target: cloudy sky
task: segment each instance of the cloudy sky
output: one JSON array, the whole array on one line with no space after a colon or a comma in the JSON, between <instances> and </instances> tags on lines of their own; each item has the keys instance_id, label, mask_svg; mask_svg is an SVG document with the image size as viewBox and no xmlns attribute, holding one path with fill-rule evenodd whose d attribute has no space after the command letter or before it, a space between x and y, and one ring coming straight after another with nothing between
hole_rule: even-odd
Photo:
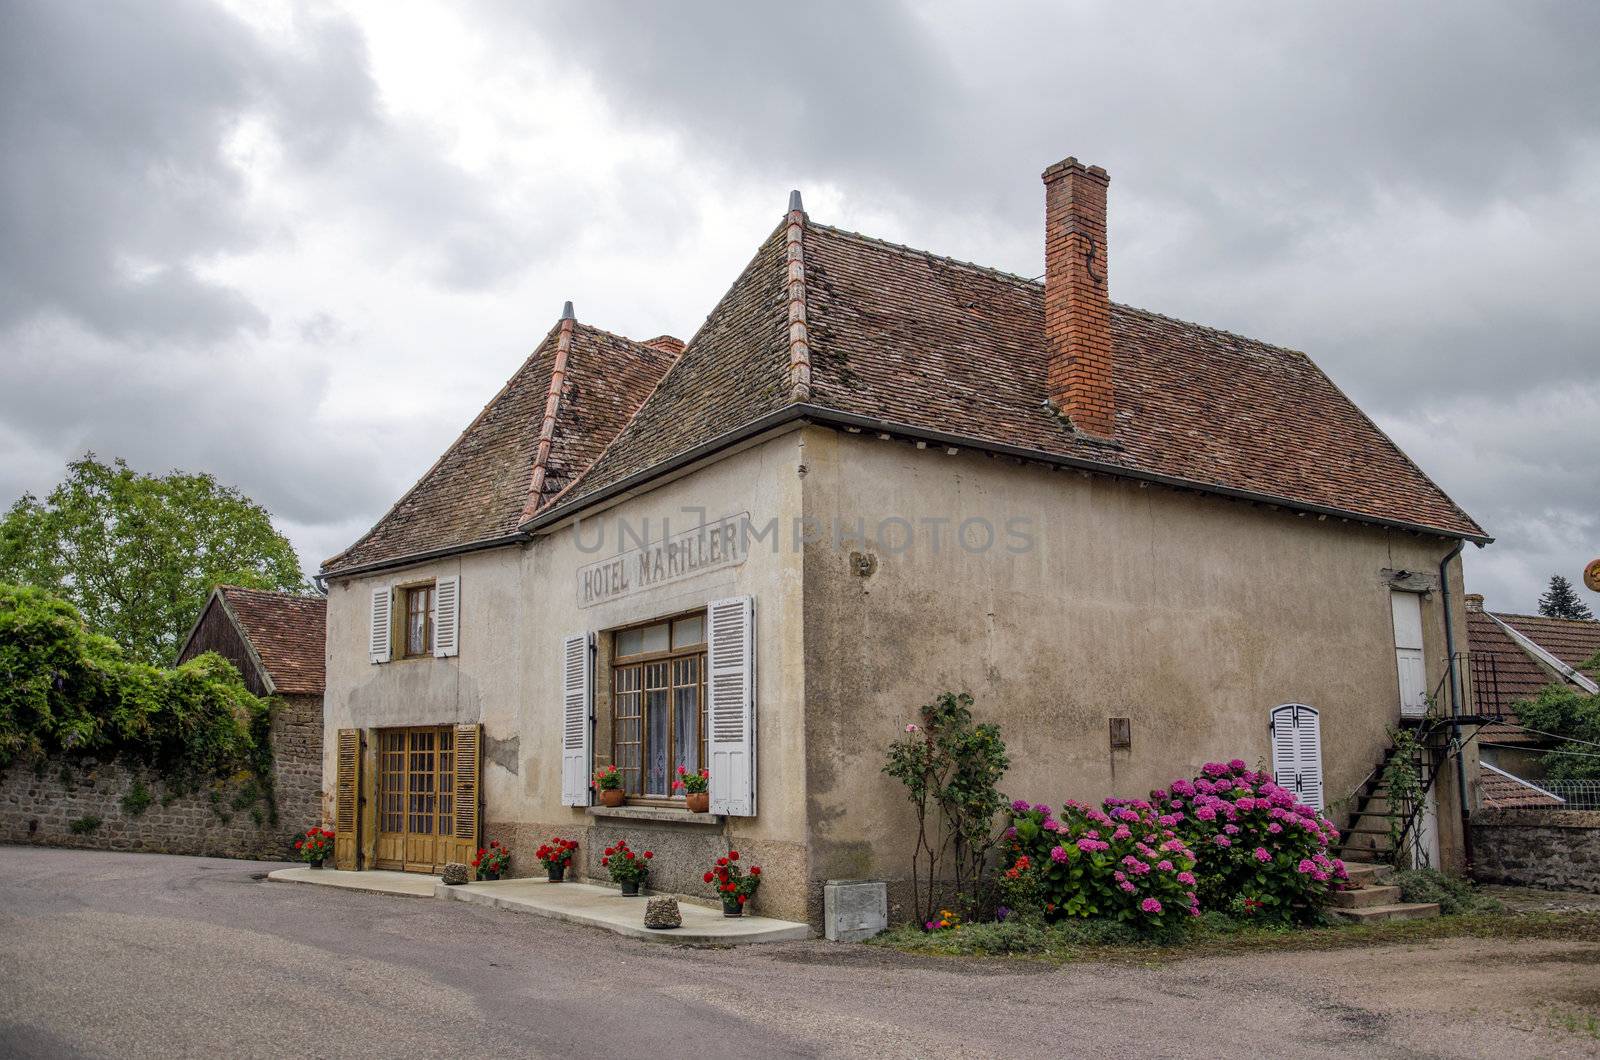
<instances>
[{"instance_id":1,"label":"cloudy sky","mask_svg":"<svg viewBox=\"0 0 1600 1060\"><path fill-rule=\"evenodd\" d=\"M359 535L424 470L521 361L571 298L581 319L636 337L691 333L800 187L815 219L1031 276L1042 272L1042 167L1070 153L1110 170L1113 298L1307 351L1499 540L1467 558L1469 583L1499 609L1530 610L1551 572L1577 579L1600 540L1600 4L1287 5L995 3L341 3L0 1L0 501L51 487L68 459L89 449L146 470L207 469L269 506L311 569Z\"/></svg>"}]
</instances>

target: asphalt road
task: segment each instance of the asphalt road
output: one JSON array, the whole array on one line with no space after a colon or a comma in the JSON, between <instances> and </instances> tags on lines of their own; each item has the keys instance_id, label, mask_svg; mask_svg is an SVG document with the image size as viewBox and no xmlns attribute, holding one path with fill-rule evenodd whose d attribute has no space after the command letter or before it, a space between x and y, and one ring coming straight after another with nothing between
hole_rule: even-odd
<instances>
[{"instance_id":1,"label":"asphalt road","mask_svg":"<svg viewBox=\"0 0 1600 1060\"><path fill-rule=\"evenodd\" d=\"M1152 968L919 959L867 947L804 942L719 951L646 943L533 917L471 905L266 882L262 863L0 846L0 1057L573 1056L629 1058L839 1056L1337 1057L1600 1056L1600 1043L1572 1023L1600 1009L1600 947L1576 943L1448 941L1436 945L1189 960Z\"/></svg>"}]
</instances>

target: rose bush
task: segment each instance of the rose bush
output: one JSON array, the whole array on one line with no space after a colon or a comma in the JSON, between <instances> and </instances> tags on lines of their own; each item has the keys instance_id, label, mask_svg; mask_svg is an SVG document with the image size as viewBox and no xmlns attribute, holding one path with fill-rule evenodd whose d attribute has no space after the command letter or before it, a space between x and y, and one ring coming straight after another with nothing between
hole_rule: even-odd
<instances>
[{"instance_id":1,"label":"rose bush","mask_svg":"<svg viewBox=\"0 0 1600 1060\"><path fill-rule=\"evenodd\" d=\"M1150 934L1168 934L1180 928L1184 918L1198 915L1194 852L1176 830L1177 820L1148 801L1111 799L1096 807L1068 800L1058 819L1048 805L1014 801L1005 835L1010 844L1011 860L1001 875L1001 892L1011 914L1038 914L1049 920L1070 917L1101 917L1129 923Z\"/></svg>"},{"instance_id":2,"label":"rose bush","mask_svg":"<svg viewBox=\"0 0 1600 1060\"><path fill-rule=\"evenodd\" d=\"M1195 852L1200 905L1205 909L1239 913L1282 922L1307 922L1318 918L1331 890L1348 878L1343 862L1328 855L1328 845L1338 840L1338 830L1312 807L1300 803L1293 792L1278 786L1269 772L1251 770L1243 760L1235 759L1227 763L1208 763L1194 780L1179 780L1151 795L1164 820L1172 820L1178 836Z\"/></svg>"}]
</instances>

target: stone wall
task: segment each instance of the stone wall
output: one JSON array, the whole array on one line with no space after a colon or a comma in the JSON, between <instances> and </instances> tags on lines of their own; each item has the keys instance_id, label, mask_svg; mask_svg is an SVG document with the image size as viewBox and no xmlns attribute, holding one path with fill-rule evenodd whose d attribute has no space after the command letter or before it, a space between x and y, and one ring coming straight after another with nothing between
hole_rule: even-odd
<instances>
[{"instance_id":1,"label":"stone wall","mask_svg":"<svg viewBox=\"0 0 1600 1060\"><path fill-rule=\"evenodd\" d=\"M1472 817L1473 876L1480 881L1600 893L1600 812L1536 810L1485 810Z\"/></svg>"},{"instance_id":2,"label":"stone wall","mask_svg":"<svg viewBox=\"0 0 1600 1060\"><path fill-rule=\"evenodd\" d=\"M271 825L266 805L235 781L213 783L196 792L175 797L153 772L114 761L57 758L16 762L0 774L0 841L102 849L275 860L291 856L295 836L323 819L321 783L321 698L301 695L275 701L272 730L278 823Z\"/></svg>"}]
</instances>

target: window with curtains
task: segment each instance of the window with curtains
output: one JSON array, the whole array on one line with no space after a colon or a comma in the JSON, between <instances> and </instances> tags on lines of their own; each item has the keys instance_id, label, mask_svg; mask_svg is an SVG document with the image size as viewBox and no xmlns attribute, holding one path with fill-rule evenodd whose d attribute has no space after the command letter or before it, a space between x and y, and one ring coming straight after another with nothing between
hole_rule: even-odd
<instances>
[{"instance_id":1,"label":"window with curtains","mask_svg":"<svg viewBox=\"0 0 1600 1060\"><path fill-rule=\"evenodd\" d=\"M650 799L675 797L671 784L680 765L695 772L706 762L706 649L704 612L617 631L613 635L612 702L613 761L622 775L624 791L630 796Z\"/></svg>"},{"instance_id":2,"label":"window with curtains","mask_svg":"<svg viewBox=\"0 0 1600 1060\"><path fill-rule=\"evenodd\" d=\"M402 636L404 657L426 656L433 652L433 614L435 587L434 582L423 585L408 587L403 590L404 608L402 615L403 627Z\"/></svg>"}]
</instances>

